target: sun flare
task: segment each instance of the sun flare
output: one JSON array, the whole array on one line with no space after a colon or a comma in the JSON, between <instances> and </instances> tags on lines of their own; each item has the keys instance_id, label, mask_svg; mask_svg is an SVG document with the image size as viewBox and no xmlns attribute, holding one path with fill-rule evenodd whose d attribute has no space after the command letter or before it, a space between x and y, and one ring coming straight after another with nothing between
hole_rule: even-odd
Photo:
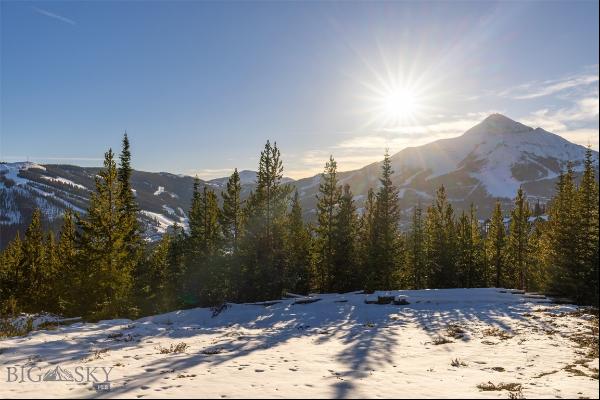
<instances>
[{"instance_id":1,"label":"sun flare","mask_svg":"<svg viewBox=\"0 0 600 400\"><path fill-rule=\"evenodd\" d=\"M396 89L384 95L381 100L381 110L388 120L396 122L400 122L408 118L414 117L415 112L418 110L418 100L416 95L409 89Z\"/></svg>"},{"instance_id":2,"label":"sun flare","mask_svg":"<svg viewBox=\"0 0 600 400\"><path fill-rule=\"evenodd\" d=\"M425 95L431 92L430 84L424 84L429 81L420 76L398 69L385 68L383 73L378 73L373 69L371 79L360 82L366 90L362 97L368 120L366 126L384 130L395 130L402 127L417 125L425 114L430 111L430 96Z\"/></svg>"}]
</instances>

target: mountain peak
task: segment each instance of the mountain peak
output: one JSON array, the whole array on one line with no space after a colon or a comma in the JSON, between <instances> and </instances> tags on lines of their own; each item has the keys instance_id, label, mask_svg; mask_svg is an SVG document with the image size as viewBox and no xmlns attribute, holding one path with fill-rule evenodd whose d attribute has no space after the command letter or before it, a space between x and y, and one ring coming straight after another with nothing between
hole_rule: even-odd
<instances>
[{"instance_id":1,"label":"mountain peak","mask_svg":"<svg viewBox=\"0 0 600 400\"><path fill-rule=\"evenodd\" d=\"M502 114L496 113L490 115L477 125L470 129L466 133L494 134L517 133L533 132L533 128L520 123L509 118Z\"/></svg>"}]
</instances>

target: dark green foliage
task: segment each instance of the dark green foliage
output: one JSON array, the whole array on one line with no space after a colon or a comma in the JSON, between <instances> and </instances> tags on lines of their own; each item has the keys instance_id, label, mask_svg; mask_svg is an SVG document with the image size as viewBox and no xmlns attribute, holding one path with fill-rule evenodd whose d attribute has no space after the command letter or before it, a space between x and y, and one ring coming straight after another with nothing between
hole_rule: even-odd
<instances>
[{"instance_id":1,"label":"dark green foliage","mask_svg":"<svg viewBox=\"0 0 600 400\"><path fill-rule=\"evenodd\" d=\"M549 220L544 231L544 253L546 266L551 277L548 283L548 289L553 292L576 300L583 303L598 305L598 185L595 175L591 151L588 150L584 164L584 172L579 188L575 185L572 165L568 164L566 173L561 174L557 187L557 194L551 203L549 209Z\"/></svg>"},{"instance_id":2,"label":"dark green foliage","mask_svg":"<svg viewBox=\"0 0 600 400\"><path fill-rule=\"evenodd\" d=\"M406 245L406 259L407 271L404 277L405 285L413 289L419 289L426 288L429 277L427 269L425 249L425 236L424 225L421 206L420 204L413 207L413 213L411 221L411 225L407 236Z\"/></svg>"},{"instance_id":3,"label":"dark green foliage","mask_svg":"<svg viewBox=\"0 0 600 400\"><path fill-rule=\"evenodd\" d=\"M530 266L530 256L529 258L531 227L529 222L530 212L529 207L522 188L519 188L515 201L513 210L511 212L511 219L507 244L507 251L510 267L507 271L508 285L512 287L516 287L524 290L529 286L527 285Z\"/></svg>"},{"instance_id":4,"label":"dark green foliage","mask_svg":"<svg viewBox=\"0 0 600 400\"><path fill-rule=\"evenodd\" d=\"M589 147L586 152L584 163L584 172L578 190L577 198L578 202L578 219L580 228L578 238L578 262L581 266L584 286L582 290L584 294L581 296L583 301L597 306L599 299L598 287L599 271L599 202L599 190L598 183L594 168L592 151Z\"/></svg>"},{"instance_id":5,"label":"dark green foliage","mask_svg":"<svg viewBox=\"0 0 600 400\"><path fill-rule=\"evenodd\" d=\"M472 204L469 214L462 212L456 225L456 266L458 285L461 287L478 287L485 286L485 268L484 247L480 232L479 225L475 215L475 210Z\"/></svg>"},{"instance_id":6,"label":"dark green foliage","mask_svg":"<svg viewBox=\"0 0 600 400\"><path fill-rule=\"evenodd\" d=\"M386 152L382 165L382 171L380 179L380 186L375 196L375 205L371 246L373 246L373 258L370 262L366 277L367 290L381 289L385 290L395 287L399 279L399 274L402 261L403 249L402 238L399 231L401 212L399 205L398 190L393 184L391 179L394 172L392 168L390 155Z\"/></svg>"},{"instance_id":7,"label":"dark green foliage","mask_svg":"<svg viewBox=\"0 0 600 400\"><path fill-rule=\"evenodd\" d=\"M350 187L338 185L336 161L331 156L322 176L317 205L317 224L314 229L305 223L297 191L290 199L291 187L283 183L283 166L278 147L267 142L260 156L257 186L242 204L240 177L235 169L229 180L219 209L217 193L195 181L189 214L189 232L175 224L157 243L143 243L137 219L138 207L130 185L131 171L129 141L125 134L118 169L111 150L105 154L104 168L96 178L96 187L85 216L66 211L59 236L44 232L41 212L37 209L23 238L17 235L0 255L0 315L46 311L92 319L140 316L186 307L219 305L226 301L257 301L278 299L285 292L306 294L316 290L343 292L357 290L502 286L549 292L588 304L598 304L598 183L591 151L587 151L581 183L577 185L571 164L559 179L556 195L549 204L547 217L539 200L531 213L525 193L519 189L507 223L499 201L485 229L478 221L474 207L456 217L442 185L425 216L420 205L413 207L410 226L405 234L400 231L401 210L389 155L385 154L378 190L370 189L359 217Z\"/></svg>"},{"instance_id":8,"label":"dark green foliage","mask_svg":"<svg viewBox=\"0 0 600 400\"><path fill-rule=\"evenodd\" d=\"M458 284L457 277L455 260L456 254L456 242L454 219L454 212L452 207L448 202L444 186L438 189L435 201L433 205L429 207L425 225L425 249L427 270L430 278L428 283L429 287L454 287Z\"/></svg>"},{"instance_id":9,"label":"dark green foliage","mask_svg":"<svg viewBox=\"0 0 600 400\"><path fill-rule=\"evenodd\" d=\"M118 179L117 170L112 151L110 149L105 155L104 168L96 178L96 192L92 194L86 217L78 217L77 245L81 252L78 262L77 270L78 280L83 284L79 287L80 313L92 319L106 318L120 315L129 315L131 311L129 302L132 285L132 273L138 261L132 258L131 247L129 241L131 232L128 218L124 218L121 191L121 183Z\"/></svg>"},{"instance_id":10,"label":"dark green foliage","mask_svg":"<svg viewBox=\"0 0 600 400\"><path fill-rule=\"evenodd\" d=\"M302 210L300 205L298 192L296 191L292 200L291 210L287 217L286 229L286 238L285 242L287 261L286 270L283 287L286 290L299 294L307 294L310 289L310 233L303 221L302 214Z\"/></svg>"},{"instance_id":11,"label":"dark green foliage","mask_svg":"<svg viewBox=\"0 0 600 400\"><path fill-rule=\"evenodd\" d=\"M489 279L489 284L493 285L496 287L501 287L504 283L503 276L506 274L504 270L506 261L505 251L506 241L506 230L500 202L497 201L488 228L486 243L486 250L490 271Z\"/></svg>"},{"instance_id":12,"label":"dark green foliage","mask_svg":"<svg viewBox=\"0 0 600 400\"><path fill-rule=\"evenodd\" d=\"M331 155L329 161L325 164L325 169L321 176L321 181L317 198L317 226L315 230L315 235L313 255L315 282L316 288L322 292L330 292L332 289L335 272L335 239L338 213L341 194L341 189L338 185L337 178L337 163Z\"/></svg>"},{"instance_id":13,"label":"dark green foliage","mask_svg":"<svg viewBox=\"0 0 600 400\"><path fill-rule=\"evenodd\" d=\"M240 245L240 250L241 283L238 289L238 299L248 301L269 298L276 298L282 294L284 283L284 275L286 263L285 246L284 242L286 215L291 187L282 183L283 175L283 167L280 157L280 152L276 144L272 145L268 140L260 157L257 184L255 191L251 193L244 208L244 228Z\"/></svg>"},{"instance_id":14,"label":"dark green foliage","mask_svg":"<svg viewBox=\"0 0 600 400\"><path fill-rule=\"evenodd\" d=\"M357 241L359 226L358 216L351 191L349 185L344 185L335 221L333 240L334 251L331 290L335 292L346 292L361 289L363 280L361 267L359 261L359 246Z\"/></svg>"},{"instance_id":15,"label":"dark green foliage","mask_svg":"<svg viewBox=\"0 0 600 400\"><path fill-rule=\"evenodd\" d=\"M223 200L223 207L220 216L220 221L223 233L224 246L226 250L234 255L237 253L237 248L242 226L242 214L241 189L240 176L236 168L228 180L227 185L227 191L220 193Z\"/></svg>"}]
</instances>

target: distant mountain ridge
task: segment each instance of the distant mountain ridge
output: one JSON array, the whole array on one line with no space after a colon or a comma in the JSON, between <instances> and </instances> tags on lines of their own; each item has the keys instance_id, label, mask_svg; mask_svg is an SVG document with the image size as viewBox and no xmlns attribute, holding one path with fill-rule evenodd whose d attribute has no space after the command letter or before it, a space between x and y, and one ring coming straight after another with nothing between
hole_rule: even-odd
<instances>
[{"instance_id":1,"label":"distant mountain ridge","mask_svg":"<svg viewBox=\"0 0 600 400\"><path fill-rule=\"evenodd\" d=\"M502 199L507 206L519 187L523 187L530 199L545 202L553 195L557 177L568 161L572 161L576 171L581 171L585 148L541 128L532 128L499 114L493 114L458 137L439 140L421 146L405 148L391 157L394 171L393 181L399 188L402 208L407 211L419 202L425 207L430 203L438 187L444 184L450 200L457 209L467 209L471 203L477 206L480 216L488 216L495 197ZM0 164L0 247L4 246L18 230L23 232L35 207L41 208L48 226L57 227L60 223L60 216L68 206L81 213L86 209L90 191L94 189L94 177L101 168L86 168L70 165L43 165L27 162ZM193 187L193 177L162 172L132 171L132 186L141 210L140 218L148 238L155 239L175 222L185 226ZM377 188L381 163L376 162L359 169L339 173L340 184L350 184L357 206L361 209L369 188ZM317 175L299 180L284 179L298 190L306 219L314 219L317 193L321 176ZM240 171L243 199L255 187L256 171ZM227 177L201 181L219 194L226 189ZM598 152L593 152L597 166Z\"/></svg>"}]
</instances>

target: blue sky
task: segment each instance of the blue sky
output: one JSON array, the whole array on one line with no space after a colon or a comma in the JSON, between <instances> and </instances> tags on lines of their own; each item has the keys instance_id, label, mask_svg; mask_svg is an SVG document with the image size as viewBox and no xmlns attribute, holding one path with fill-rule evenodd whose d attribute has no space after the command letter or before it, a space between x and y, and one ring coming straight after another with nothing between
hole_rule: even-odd
<instances>
[{"instance_id":1,"label":"blue sky","mask_svg":"<svg viewBox=\"0 0 600 400\"><path fill-rule=\"evenodd\" d=\"M40 162L97 165L107 147L118 148L124 129L131 137L135 168L212 177L228 175L232 168L255 169L260 150L267 139L276 140L282 151L287 175L297 178L321 171L329 153L334 155L343 171L380 159L387 146L393 153L405 147L459 134L494 111L533 126L540 126L582 144L590 143L598 149L598 2L291 2L109 1L105 2L1 1L1 126L0 158L7 161L28 159ZM402 115L390 115L388 92L410 93L400 103Z\"/></svg>"}]
</instances>

